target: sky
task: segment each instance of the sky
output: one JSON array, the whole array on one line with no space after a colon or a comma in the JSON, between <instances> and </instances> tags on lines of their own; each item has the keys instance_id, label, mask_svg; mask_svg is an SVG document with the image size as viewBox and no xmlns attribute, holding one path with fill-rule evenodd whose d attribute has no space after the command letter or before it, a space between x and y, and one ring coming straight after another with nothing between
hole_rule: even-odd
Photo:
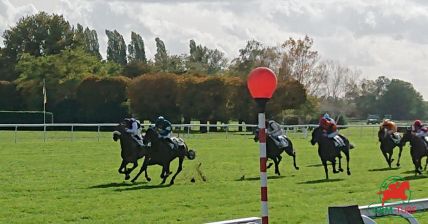
<instances>
[{"instance_id":1,"label":"sky","mask_svg":"<svg viewBox=\"0 0 428 224\"><path fill-rule=\"evenodd\" d=\"M289 38L302 38L306 35L314 39L314 46L323 60L333 60L352 69L361 71L361 78L375 79L382 75L392 78L396 78L409 82L428 100L428 87L425 83L428 70L428 1L422 0L262 0L199 0L81 0L0 0L0 33L15 25L20 17L34 14L40 11L61 14L73 25L79 23L97 31L100 44L100 52L105 58L107 38L104 29L116 30L123 35L126 42L130 41L131 30L143 36L148 57L153 57L156 48L154 39L159 36L165 43L167 50L173 54L189 53L189 39L194 39L196 43L223 51L229 59L236 57L239 49L245 47L246 41L254 39L268 46L281 44ZM3 40L0 36L0 42L3 47Z\"/></svg>"}]
</instances>

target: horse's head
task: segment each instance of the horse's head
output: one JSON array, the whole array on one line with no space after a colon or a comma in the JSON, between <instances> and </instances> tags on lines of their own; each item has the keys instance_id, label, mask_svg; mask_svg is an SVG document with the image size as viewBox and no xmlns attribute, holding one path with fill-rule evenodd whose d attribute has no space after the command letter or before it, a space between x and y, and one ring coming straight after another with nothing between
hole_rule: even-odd
<instances>
[{"instance_id":1,"label":"horse's head","mask_svg":"<svg viewBox=\"0 0 428 224\"><path fill-rule=\"evenodd\" d=\"M412 138L413 136L411 132L411 128L409 126L405 131L402 138L401 139L400 143L403 147L407 141L408 143Z\"/></svg>"},{"instance_id":2,"label":"horse's head","mask_svg":"<svg viewBox=\"0 0 428 224\"><path fill-rule=\"evenodd\" d=\"M380 127L378 133L378 139L380 143L387 135L387 132L385 128Z\"/></svg>"},{"instance_id":3,"label":"horse's head","mask_svg":"<svg viewBox=\"0 0 428 224\"><path fill-rule=\"evenodd\" d=\"M310 141L312 145L315 145L318 141L319 143L319 140L322 134L322 129L320 127L316 127L312 132L312 136L311 141Z\"/></svg>"},{"instance_id":4,"label":"horse's head","mask_svg":"<svg viewBox=\"0 0 428 224\"><path fill-rule=\"evenodd\" d=\"M145 133L143 140L144 144L148 144L148 142L152 142L158 140L158 138L159 138L157 133L154 127L149 127Z\"/></svg>"},{"instance_id":5,"label":"horse's head","mask_svg":"<svg viewBox=\"0 0 428 224\"><path fill-rule=\"evenodd\" d=\"M122 135L126 132L125 130L126 124L123 122L119 123L114 129L113 134L113 140L115 141L119 140L121 136L124 136Z\"/></svg>"}]
</instances>

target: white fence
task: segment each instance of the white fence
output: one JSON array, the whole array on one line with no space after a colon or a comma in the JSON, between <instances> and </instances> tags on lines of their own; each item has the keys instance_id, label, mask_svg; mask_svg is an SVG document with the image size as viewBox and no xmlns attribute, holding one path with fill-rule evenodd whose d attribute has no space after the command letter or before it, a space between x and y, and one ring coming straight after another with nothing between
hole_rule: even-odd
<instances>
[{"instance_id":1,"label":"white fence","mask_svg":"<svg viewBox=\"0 0 428 224\"><path fill-rule=\"evenodd\" d=\"M18 133L23 130L27 130L30 128L42 133L41 139L46 142L49 138L47 134L53 128L69 131L69 135L65 138L73 141L79 138L77 134L82 128L91 129L90 131L96 133L94 138L99 142L102 137L102 133L106 133L105 129L109 128L110 130L119 124L113 123L87 124L83 123L55 123L53 124L0 124L0 138L2 138L1 132L13 132L12 137L16 143L19 138ZM254 124L172 124L176 135L184 135L191 136L191 129L206 127L209 134L210 130L210 127L214 127L225 133L225 137L228 138L230 132L237 131L240 126L245 133L247 128L255 129L258 126ZM287 134L298 134L303 138L307 138L310 130L318 125L308 124L306 125L282 125ZM338 128L347 128L352 127L360 128L359 134L360 136L368 134L374 136L378 129L379 125L345 125ZM152 124L141 124L145 128L149 127ZM7 138L11 138L9 135Z\"/></svg>"}]
</instances>

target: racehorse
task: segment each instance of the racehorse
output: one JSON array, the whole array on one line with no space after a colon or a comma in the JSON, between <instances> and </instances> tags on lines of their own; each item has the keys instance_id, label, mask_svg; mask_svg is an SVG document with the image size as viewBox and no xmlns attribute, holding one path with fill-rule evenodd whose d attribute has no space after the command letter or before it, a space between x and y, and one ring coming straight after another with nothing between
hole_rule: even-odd
<instances>
[{"instance_id":1,"label":"racehorse","mask_svg":"<svg viewBox=\"0 0 428 224\"><path fill-rule=\"evenodd\" d=\"M158 134L153 127L147 129L143 141L146 146L150 142L151 145L147 152L145 159L141 168L138 174L133 178L132 182L135 182L141 173L146 170L148 166L156 164L162 166L162 171L160 177L163 179L161 184L165 183L168 176L171 174L170 169L170 164L174 159L178 157L179 161L178 167L176 172L173 176L170 182L170 185L174 184L174 181L177 175L181 172L184 159L186 156L189 160L193 160L195 157L195 150L189 150L187 146L182 139L176 138L180 143L176 149L163 139L159 138ZM145 176L147 181L151 181L151 180L146 171Z\"/></svg>"},{"instance_id":2,"label":"racehorse","mask_svg":"<svg viewBox=\"0 0 428 224\"><path fill-rule=\"evenodd\" d=\"M399 154L397 163L397 167L401 166L400 165L400 160L403 148L402 144L399 143L395 143L390 135L390 134L387 133L386 129L382 128L380 128L378 132L378 139L380 143L380 148L382 152L382 153L386 160L388 164L389 168L391 168L391 165L394 160L393 158L392 160L393 150L395 147L399 147Z\"/></svg>"},{"instance_id":3,"label":"racehorse","mask_svg":"<svg viewBox=\"0 0 428 224\"><path fill-rule=\"evenodd\" d=\"M280 175L279 168L279 163L281 162L282 158L281 154L285 151L289 156L293 157L293 164L295 169L299 171L299 167L296 164L296 153L293 147L293 145L291 141L287 136L286 139L288 142L288 146L283 148L279 148L271 137L267 137L266 140L266 149L267 157L273 161L275 165L275 174ZM259 133L258 128L255 133L254 142L258 142L259 138L258 135ZM270 168L273 164L271 162L266 168Z\"/></svg>"},{"instance_id":4,"label":"racehorse","mask_svg":"<svg viewBox=\"0 0 428 224\"><path fill-rule=\"evenodd\" d=\"M343 172L341 165L341 150L345 154L347 162L347 175L351 175L349 166L349 162L350 158L349 151L352 145L349 142L345 137L341 136L345 143L345 146L339 148L335 146L334 140L325 136L321 128L317 127L313 130L312 135L311 144L314 145L318 142L318 154L322 162L325 171L326 179L328 179L328 174L327 161L331 161L333 169L333 173ZM340 158L339 159L339 171L337 171L335 166L336 162L336 157Z\"/></svg>"},{"instance_id":5,"label":"racehorse","mask_svg":"<svg viewBox=\"0 0 428 224\"><path fill-rule=\"evenodd\" d=\"M426 144L422 138L417 136L413 134L412 133L410 128L408 128L404 134L402 138L400 143L404 146L406 142L410 142L410 152L414 166L415 166L415 175L420 174L422 174L422 168L421 161L423 157L427 156L425 167L425 171L427 169L428 159L428 150Z\"/></svg>"},{"instance_id":6,"label":"racehorse","mask_svg":"<svg viewBox=\"0 0 428 224\"><path fill-rule=\"evenodd\" d=\"M120 140L122 162L118 170L119 173L125 174L125 180L130 179L130 174L138 165L138 159L144 157L147 153L147 147L143 147L138 144L124 128L128 126L123 122L116 126L113 135L113 140L115 141ZM133 163L133 166L129 169L125 168L128 163Z\"/></svg>"}]
</instances>

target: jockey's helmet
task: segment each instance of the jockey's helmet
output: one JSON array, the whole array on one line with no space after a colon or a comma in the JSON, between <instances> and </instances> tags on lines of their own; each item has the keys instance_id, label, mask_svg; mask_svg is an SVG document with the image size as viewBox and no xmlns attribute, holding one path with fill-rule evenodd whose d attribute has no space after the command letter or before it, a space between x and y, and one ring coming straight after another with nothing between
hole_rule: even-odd
<instances>
[{"instance_id":1,"label":"jockey's helmet","mask_svg":"<svg viewBox=\"0 0 428 224\"><path fill-rule=\"evenodd\" d=\"M422 127L422 122L419 120L415 120L414 122L414 126L417 127Z\"/></svg>"},{"instance_id":2,"label":"jockey's helmet","mask_svg":"<svg viewBox=\"0 0 428 224\"><path fill-rule=\"evenodd\" d=\"M327 113L326 112L323 116L323 118L327 119L328 120L332 119L331 118L329 114Z\"/></svg>"}]
</instances>

